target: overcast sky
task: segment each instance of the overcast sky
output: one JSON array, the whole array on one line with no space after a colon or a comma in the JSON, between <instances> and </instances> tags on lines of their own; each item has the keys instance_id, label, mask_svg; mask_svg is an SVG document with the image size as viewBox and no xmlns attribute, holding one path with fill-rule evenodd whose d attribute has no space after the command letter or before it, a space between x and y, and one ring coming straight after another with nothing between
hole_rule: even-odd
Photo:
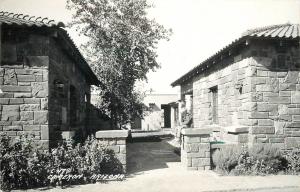
<instances>
[{"instance_id":1,"label":"overcast sky","mask_svg":"<svg viewBox=\"0 0 300 192\"><path fill-rule=\"evenodd\" d=\"M153 17L167 28L172 28L173 32L170 41L160 43L158 49L159 61L162 67L155 72L148 75L148 84L145 85L145 89L154 89L155 93L177 93L177 89L171 88L170 84L185 73L228 44L235 39L240 37L242 33L248 29L270 25L288 23L300 23L300 0L148 0L154 3L155 8L149 11L149 16ZM0 0L0 10L46 17L60 21L67 22L71 20L71 13L65 9L65 0ZM75 31L69 31L75 42L81 42Z\"/></svg>"}]
</instances>

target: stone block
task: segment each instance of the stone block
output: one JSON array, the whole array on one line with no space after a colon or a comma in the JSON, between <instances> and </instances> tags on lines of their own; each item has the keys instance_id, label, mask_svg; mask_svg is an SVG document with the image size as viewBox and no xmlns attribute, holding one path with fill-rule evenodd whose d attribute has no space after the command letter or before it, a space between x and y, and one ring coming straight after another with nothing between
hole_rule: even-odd
<instances>
[{"instance_id":1,"label":"stone block","mask_svg":"<svg viewBox=\"0 0 300 192\"><path fill-rule=\"evenodd\" d=\"M106 138L127 138L128 136L128 131L126 130L111 130L107 131L100 131L96 132L96 137L97 139Z\"/></svg>"},{"instance_id":2,"label":"stone block","mask_svg":"<svg viewBox=\"0 0 300 192\"><path fill-rule=\"evenodd\" d=\"M197 167L210 166L210 158L192 158L192 167Z\"/></svg>"},{"instance_id":3,"label":"stone block","mask_svg":"<svg viewBox=\"0 0 300 192\"><path fill-rule=\"evenodd\" d=\"M267 112L252 112L251 111L250 116L249 118L258 119L265 119L269 118L269 113Z\"/></svg>"},{"instance_id":4,"label":"stone block","mask_svg":"<svg viewBox=\"0 0 300 192\"><path fill-rule=\"evenodd\" d=\"M26 59L26 64L30 66L31 67L46 67L46 69L49 65L49 57L47 56L27 56Z\"/></svg>"},{"instance_id":5,"label":"stone block","mask_svg":"<svg viewBox=\"0 0 300 192\"><path fill-rule=\"evenodd\" d=\"M126 145L122 145L118 146L120 147L120 153L122 154L126 154Z\"/></svg>"},{"instance_id":6,"label":"stone block","mask_svg":"<svg viewBox=\"0 0 300 192\"><path fill-rule=\"evenodd\" d=\"M292 103L296 103L300 104L300 92L298 91L294 91L296 92L292 92L292 96L291 97Z\"/></svg>"},{"instance_id":7,"label":"stone block","mask_svg":"<svg viewBox=\"0 0 300 192\"><path fill-rule=\"evenodd\" d=\"M18 81L23 82L32 82L36 81L36 79L34 75L17 75Z\"/></svg>"},{"instance_id":8,"label":"stone block","mask_svg":"<svg viewBox=\"0 0 300 192\"><path fill-rule=\"evenodd\" d=\"M4 81L4 85L17 85L17 76L14 70L15 69L7 69L5 70Z\"/></svg>"},{"instance_id":9,"label":"stone block","mask_svg":"<svg viewBox=\"0 0 300 192\"><path fill-rule=\"evenodd\" d=\"M22 121L26 121L33 120L33 112L23 111L21 111L20 114L20 120Z\"/></svg>"},{"instance_id":10,"label":"stone block","mask_svg":"<svg viewBox=\"0 0 300 192\"><path fill-rule=\"evenodd\" d=\"M285 139L283 138L269 138L269 142L272 143L284 143Z\"/></svg>"},{"instance_id":11,"label":"stone block","mask_svg":"<svg viewBox=\"0 0 300 192\"><path fill-rule=\"evenodd\" d=\"M34 97L47 97L48 95L48 83L46 82L34 82L36 83L32 83L32 93Z\"/></svg>"},{"instance_id":12,"label":"stone block","mask_svg":"<svg viewBox=\"0 0 300 192\"><path fill-rule=\"evenodd\" d=\"M192 144L186 144L186 149L184 149L188 152L198 152L199 150L199 144L195 143L190 143Z\"/></svg>"},{"instance_id":13,"label":"stone block","mask_svg":"<svg viewBox=\"0 0 300 192\"><path fill-rule=\"evenodd\" d=\"M283 115L280 115L276 118L279 120L287 121L291 121L292 120L292 116L291 115L287 115L281 114Z\"/></svg>"},{"instance_id":14,"label":"stone block","mask_svg":"<svg viewBox=\"0 0 300 192\"><path fill-rule=\"evenodd\" d=\"M299 115L300 113L300 108L289 108L288 110L288 114L293 115Z\"/></svg>"},{"instance_id":15,"label":"stone block","mask_svg":"<svg viewBox=\"0 0 300 192\"><path fill-rule=\"evenodd\" d=\"M291 136L294 137L300 137L300 131L293 131Z\"/></svg>"},{"instance_id":16,"label":"stone block","mask_svg":"<svg viewBox=\"0 0 300 192\"><path fill-rule=\"evenodd\" d=\"M13 93L1 93L1 91L0 92L0 98L13 98ZM0 89L1 90L1 87Z\"/></svg>"},{"instance_id":17,"label":"stone block","mask_svg":"<svg viewBox=\"0 0 300 192\"><path fill-rule=\"evenodd\" d=\"M288 114L288 105L284 105L280 104L278 106L278 113L281 114Z\"/></svg>"},{"instance_id":18,"label":"stone block","mask_svg":"<svg viewBox=\"0 0 300 192\"><path fill-rule=\"evenodd\" d=\"M32 97L32 94L27 92L28 93L14 93L14 98L28 98Z\"/></svg>"},{"instance_id":19,"label":"stone block","mask_svg":"<svg viewBox=\"0 0 300 192\"><path fill-rule=\"evenodd\" d=\"M274 97L270 96L272 97L268 97L268 101L271 103L275 103L274 104L276 103L281 104L279 103L284 104L290 104L291 102L291 101L290 97L283 97L277 96L279 97Z\"/></svg>"},{"instance_id":20,"label":"stone block","mask_svg":"<svg viewBox=\"0 0 300 192\"><path fill-rule=\"evenodd\" d=\"M38 104L24 104L20 105L20 110L23 111L36 111L40 110L40 105Z\"/></svg>"},{"instance_id":21,"label":"stone block","mask_svg":"<svg viewBox=\"0 0 300 192\"><path fill-rule=\"evenodd\" d=\"M200 143L200 141L201 141L199 136L196 137L184 136L184 142L187 143Z\"/></svg>"},{"instance_id":22,"label":"stone block","mask_svg":"<svg viewBox=\"0 0 300 192\"><path fill-rule=\"evenodd\" d=\"M258 121L258 125L261 126L261 125L266 126L273 126L274 124L273 120L267 119L259 119Z\"/></svg>"},{"instance_id":23,"label":"stone block","mask_svg":"<svg viewBox=\"0 0 300 192\"><path fill-rule=\"evenodd\" d=\"M293 115L293 116L292 120L295 121L300 121L300 115Z\"/></svg>"},{"instance_id":24,"label":"stone block","mask_svg":"<svg viewBox=\"0 0 300 192\"><path fill-rule=\"evenodd\" d=\"M273 134L275 133L275 129L274 126L255 126L253 127L252 128L252 134Z\"/></svg>"},{"instance_id":25,"label":"stone block","mask_svg":"<svg viewBox=\"0 0 300 192\"><path fill-rule=\"evenodd\" d=\"M287 149L293 148L296 147L300 147L300 137L286 137L285 140L285 145Z\"/></svg>"},{"instance_id":26,"label":"stone block","mask_svg":"<svg viewBox=\"0 0 300 192\"><path fill-rule=\"evenodd\" d=\"M25 104L40 104L41 99L37 98L25 98L24 101Z\"/></svg>"},{"instance_id":27,"label":"stone block","mask_svg":"<svg viewBox=\"0 0 300 192\"><path fill-rule=\"evenodd\" d=\"M23 128L24 131L40 131L40 125L24 125Z\"/></svg>"},{"instance_id":28,"label":"stone block","mask_svg":"<svg viewBox=\"0 0 300 192\"><path fill-rule=\"evenodd\" d=\"M18 105L4 105L2 108L2 113L1 120L4 121L16 121L20 119L20 109Z\"/></svg>"},{"instance_id":29,"label":"stone block","mask_svg":"<svg viewBox=\"0 0 300 192\"><path fill-rule=\"evenodd\" d=\"M126 140L124 139L117 139L117 144L120 145L125 145L126 144Z\"/></svg>"},{"instance_id":30,"label":"stone block","mask_svg":"<svg viewBox=\"0 0 300 192\"><path fill-rule=\"evenodd\" d=\"M256 85L256 91L259 92L268 92L272 91L272 90L271 86L266 84L261 84L263 85Z\"/></svg>"},{"instance_id":31,"label":"stone block","mask_svg":"<svg viewBox=\"0 0 300 192\"><path fill-rule=\"evenodd\" d=\"M24 103L24 99L22 98L12 98L10 99L9 100L9 104L23 104Z\"/></svg>"},{"instance_id":32,"label":"stone block","mask_svg":"<svg viewBox=\"0 0 300 192\"><path fill-rule=\"evenodd\" d=\"M37 75L35 76L36 82L42 82L43 80L43 76L41 75Z\"/></svg>"},{"instance_id":33,"label":"stone block","mask_svg":"<svg viewBox=\"0 0 300 192\"><path fill-rule=\"evenodd\" d=\"M7 98L0 98L0 104L4 104L5 105L9 104L9 99Z\"/></svg>"},{"instance_id":34,"label":"stone block","mask_svg":"<svg viewBox=\"0 0 300 192\"><path fill-rule=\"evenodd\" d=\"M40 124L38 125L44 124L48 124L48 111L35 111L34 114L34 124Z\"/></svg>"},{"instance_id":35,"label":"stone block","mask_svg":"<svg viewBox=\"0 0 300 192\"><path fill-rule=\"evenodd\" d=\"M22 126L3 126L3 131L22 131Z\"/></svg>"},{"instance_id":36,"label":"stone block","mask_svg":"<svg viewBox=\"0 0 300 192\"><path fill-rule=\"evenodd\" d=\"M48 98L42 98L41 101L41 110L48 110Z\"/></svg>"},{"instance_id":37,"label":"stone block","mask_svg":"<svg viewBox=\"0 0 300 192\"><path fill-rule=\"evenodd\" d=\"M252 93L251 96L251 101L254 102L259 102L263 101L263 93Z\"/></svg>"},{"instance_id":38,"label":"stone block","mask_svg":"<svg viewBox=\"0 0 300 192\"><path fill-rule=\"evenodd\" d=\"M3 92L31 92L31 87L29 86L20 86L6 85L2 85L4 86L0 86L0 90L1 88Z\"/></svg>"},{"instance_id":39,"label":"stone block","mask_svg":"<svg viewBox=\"0 0 300 192\"><path fill-rule=\"evenodd\" d=\"M14 121L13 120L12 125L33 125L33 120L30 120L26 121Z\"/></svg>"},{"instance_id":40,"label":"stone block","mask_svg":"<svg viewBox=\"0 0 300 192\"><path fill-rule=\"evenodd\" d=\"M274 121L275 134L283 134L283 131L287 124L286 122Z\"/></svg>"},{"instance_id":41,"label":"stone block","mask_svg":"<svg viewBox=\"0 0 300 192\"><path fill-rule=\"evenodd\" d=\"M13 123L10 121L0 121L0 126L4 126L7 125L5 126L10 125Z\"/></svg>"},{"instance_id":42,"label":"stone block","mask_svg":"<svg viewBox=\"0 0 300 192\"><path fill-rule=\"evenodd\" d=\"M297 71L289 71L284 80L284 83L288 83L295 84L298 82L298 76L299 72Z\"/></svg>"},{"instance_id":43,"label":"stone block","mask_svg":"<svg viewBox=\"0 0 300 192\"><path fill-rule=\"evenodd\" d=\"M300 128L300 122L290 122L292 123L288 123L287 127L290 128Z\"/></svg>"},{"instance_id":44,"label":"stone block","mask_svg":"<svg viewBox=\"0 0 300 192\"><path fill-rule=\"evenodd\" d=\"M19 75L29 75L34 73L34 70L30 69L15 69L16 74Z\"/></svg>"}]
</instances>

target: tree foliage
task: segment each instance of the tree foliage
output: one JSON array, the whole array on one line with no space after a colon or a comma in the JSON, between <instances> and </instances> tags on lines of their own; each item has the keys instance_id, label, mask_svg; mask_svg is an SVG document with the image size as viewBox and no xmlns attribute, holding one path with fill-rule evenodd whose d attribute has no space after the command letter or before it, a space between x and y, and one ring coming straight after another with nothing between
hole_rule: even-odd
<instances>
[{"instance_id":1,"label":"tree foliage","mask_svg":"<svg viewBox=\"0 0 300 192\"><path fill-rule=\"evenodd\" d=\"M168 40L171 31L167 30L153 19L147 18L147 9L154 7L145 0L68 0L68 8L74 11L73 18L71 26L75 26L79 32L88 38L87 42L83 45L83 49L89 62L100 81L104 84L106 88L100 91L102 99L101 106L112 119L114 123L125 124L131 119L136 116L141 116L142 110L141 94L134 89L136 82L147 80L147 72L153 71L159 67L156 50L159 40Z\"/></svg>"}]
</instances>

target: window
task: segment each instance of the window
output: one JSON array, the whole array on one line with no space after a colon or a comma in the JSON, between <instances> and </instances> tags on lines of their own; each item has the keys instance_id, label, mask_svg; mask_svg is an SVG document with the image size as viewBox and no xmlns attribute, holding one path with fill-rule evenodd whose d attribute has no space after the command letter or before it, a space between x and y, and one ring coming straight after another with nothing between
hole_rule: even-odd
<instances>
[{"instance_id":1,"label":"window","mask_svg":"<svg viewBox=\"0 0 300 192\"><path fill-rule=\"evenodd\" d=\"M218 90L217 86L210 88L211 96L211 101L212 117L212 122L215 124L219 123L218 122Z\"/></svg>"}]
</instances>

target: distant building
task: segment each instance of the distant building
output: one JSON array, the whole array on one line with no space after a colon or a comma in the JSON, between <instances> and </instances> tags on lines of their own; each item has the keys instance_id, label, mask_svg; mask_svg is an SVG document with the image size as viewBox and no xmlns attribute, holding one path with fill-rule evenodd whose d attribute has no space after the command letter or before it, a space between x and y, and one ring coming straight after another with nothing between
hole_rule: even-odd
<instances>
[{"instance_id":1,"label":"distant building","mask_svg":"<svg viewBox=\"0 0 300 192\"><path fill-rule=\"evenodd\" d=\"M23 134L29 133L34 135L35 141L45 148L56 145L59 140L73 136L82 138L94 131L88 128L89 123L88 119L90 110L90 86L101 84L67 33L63 28L64 24L55 22L46 18L28 16L28 15L0 12L0 111L0 131L4 132L13 137Z\"/></svg>"},{"instance_id":2,"label":"distant building","mask_svg":"<svg viewBox=\"0 0 300 192\"><path fill-rule=\"evenodd\" d=\"M198 128L213 128L216 139L231 143L271 143L280 147L287 148L299 146L300 142L300 64L299 33L300 29L299 24L283 24L249 30L240 38L234 41L213 55L172 83L172 86L180 86L181 90L181 102L183 102L188 94L192 99L192 105L193 127Z\"/></svg>"},{"instance_id":3,"label":"distant building","mask_svg":"<svg viewBox=\"0 0 300 192\"><path fill-rule=\"evenodd\" d=\"M144 99L145 110L144 113L145 115L143 119L137 118L131 126L131 129L135 129L148 131L155 130L159 130L163 128L170 128L176 126L178 122L178 104L176 103L178 99L178 95L174 94L148 94Z\"/></svg>"}]
</instances>

